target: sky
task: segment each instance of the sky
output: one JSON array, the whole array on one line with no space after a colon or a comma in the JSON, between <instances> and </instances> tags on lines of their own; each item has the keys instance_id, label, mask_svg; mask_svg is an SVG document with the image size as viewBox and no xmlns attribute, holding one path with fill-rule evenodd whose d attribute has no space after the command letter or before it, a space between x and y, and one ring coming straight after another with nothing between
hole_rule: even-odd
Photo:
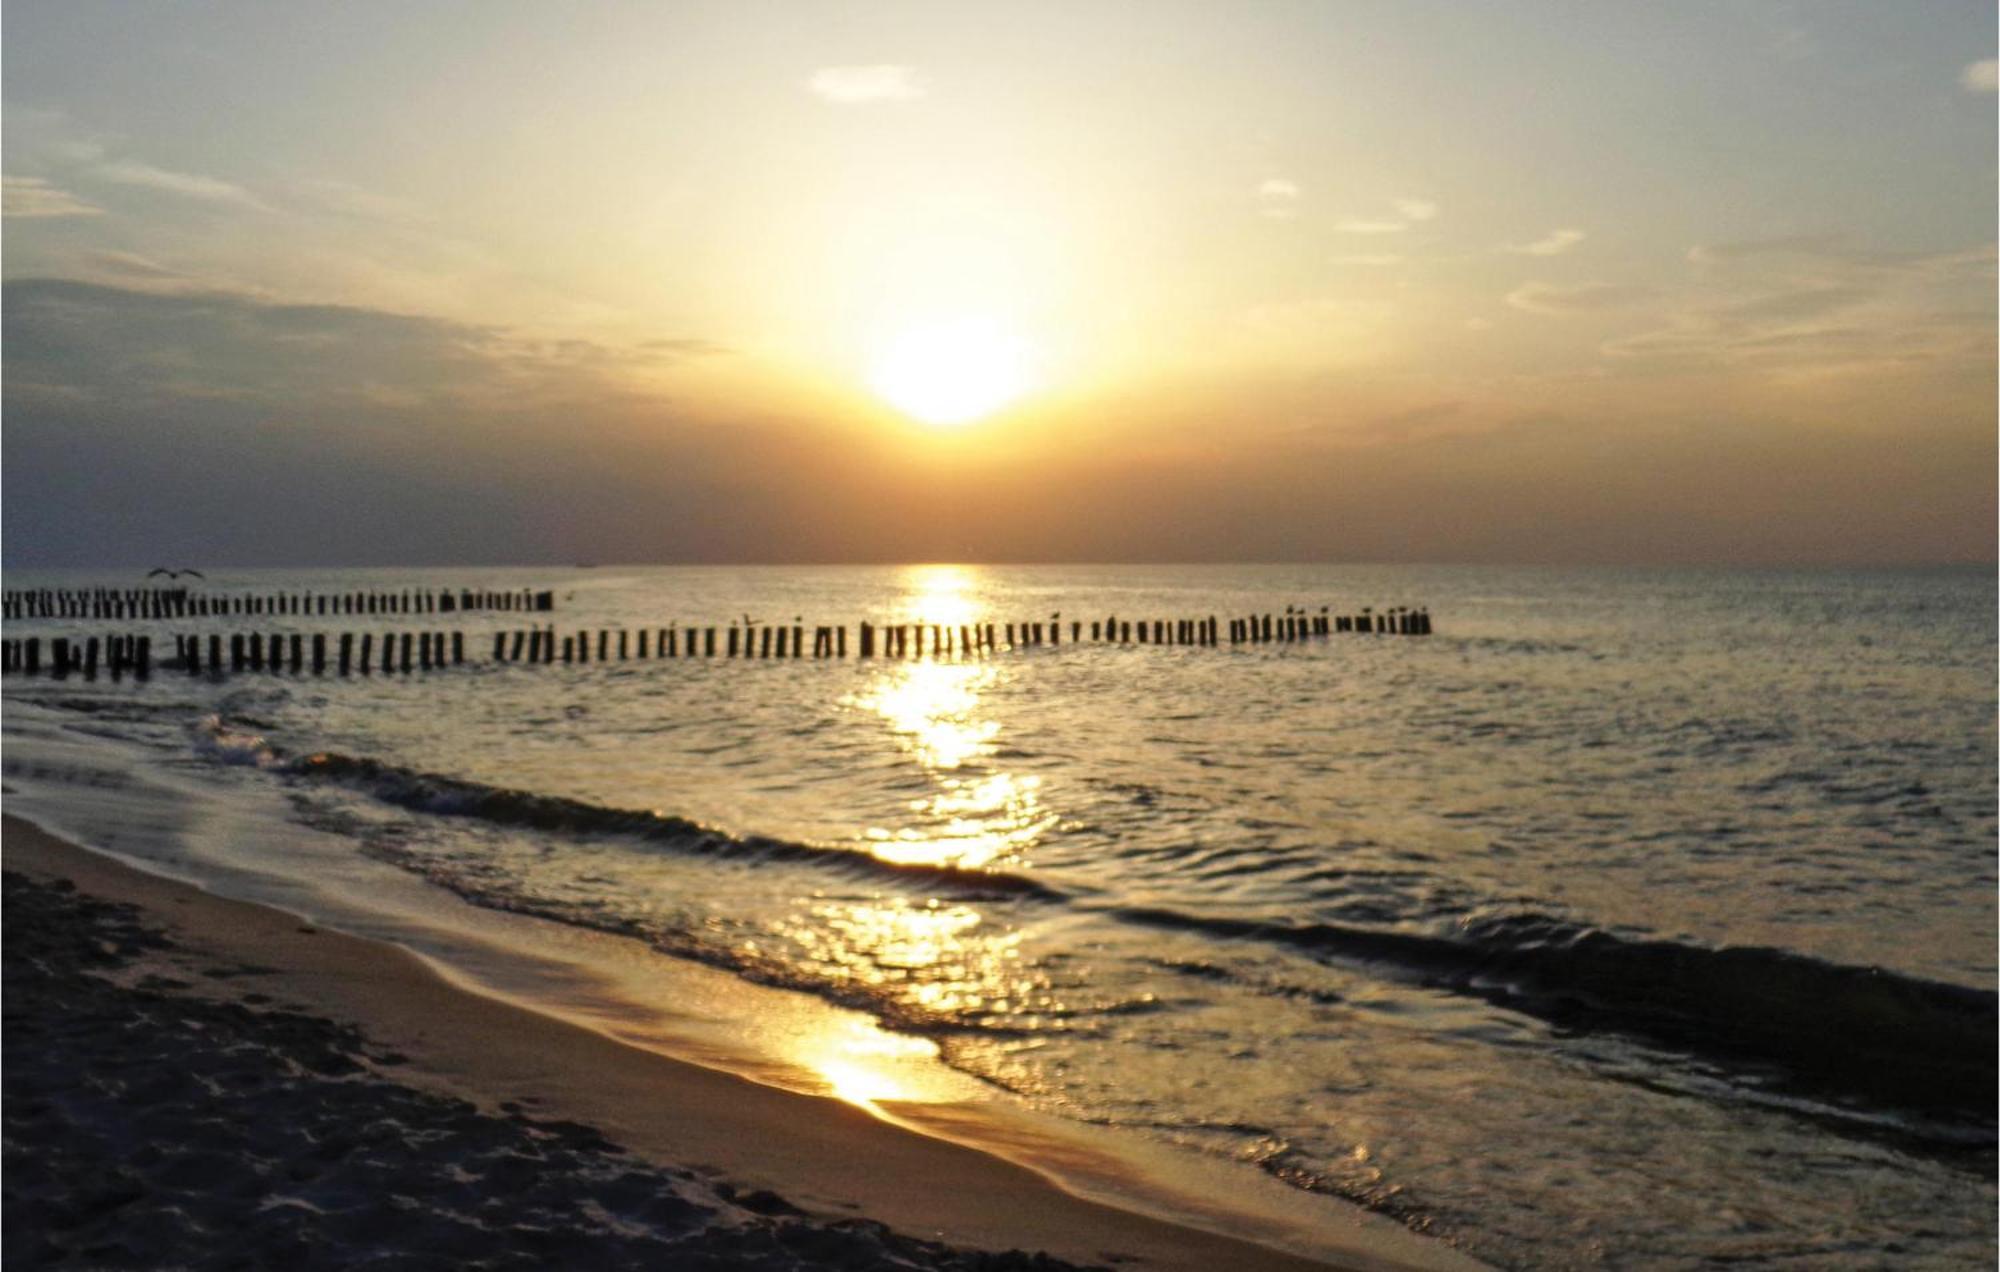
<instances>
[{"instance_id":1,"label":"sky","mask_svg":"<svg viewBox=\"0 0 2000 1272\"><path fill-rule=\"evenodd\" d=\"M128 3L10 0L3 25L0 554L9 566L908 561L1404 561L1812 565L1991 562L1995 555L1996 14L1990 2L1281 0L1016 3Z\"/></svg>"}]
</instances>

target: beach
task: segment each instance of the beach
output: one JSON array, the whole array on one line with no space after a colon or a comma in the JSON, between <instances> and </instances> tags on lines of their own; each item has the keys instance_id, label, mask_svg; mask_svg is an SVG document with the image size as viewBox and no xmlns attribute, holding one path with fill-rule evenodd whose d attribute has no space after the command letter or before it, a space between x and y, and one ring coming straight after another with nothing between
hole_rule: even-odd
<instances>
[{"instance_id":1,"label":"beach","mask_svg":"<svg viewBox=\"0 0 2000 1272\"><path fill-rule=\"evenodd\" d=\"M1334 1266L1077 1199L1018 1166L892 1126L840 1101L799 1096L667 1058L454 986L410 954L134 870L8 816L4 826L7 881L7 1262L26 1268L68 1259L92 1266L516 1266L1055 1269L1060 1267L1301 1269ZM1477 1267L1436 1243L1358 1228L1348 1269Z\"/></svg>"}]
</instances>

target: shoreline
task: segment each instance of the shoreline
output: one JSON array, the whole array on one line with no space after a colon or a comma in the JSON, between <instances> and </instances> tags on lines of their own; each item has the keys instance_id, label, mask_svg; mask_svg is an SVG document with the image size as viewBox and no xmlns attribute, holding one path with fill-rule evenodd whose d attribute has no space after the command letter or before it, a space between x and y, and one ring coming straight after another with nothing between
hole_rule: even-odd
<instances>
[{"instance_id":1,"label":"shoreline","mask_svg":"<svg viewBox=\"0 0 2000 1272\"><path fill-rule=\"evenodd\" d=\"M89 897L139 907L144 925L160 929L186 956L244 970L185 991L206 1000L277 1002L288 1010L358 1027L370 1046L402 1058L384 1077L404 1088L586 1126L661 1169L714 1171L739 1195L781 1197L812 1225L866 1218L914 1239L968 1251L1041 1251L1061 1260L1139 1268L1403 1269L1479 1267L1444 1244L1384 1226L1357 1207L1352 1231L1326 1235L1343 1251L1336 1260L1313 1259L1077 1197L1034 1171L984 1152L903 1128L843 1101L785 1091L667 1056L463 987L400 947L315 927L267 906L230 900L116 861L7 815L5 867L42 882L65 877Z\"/></svg>"}]
</instances>

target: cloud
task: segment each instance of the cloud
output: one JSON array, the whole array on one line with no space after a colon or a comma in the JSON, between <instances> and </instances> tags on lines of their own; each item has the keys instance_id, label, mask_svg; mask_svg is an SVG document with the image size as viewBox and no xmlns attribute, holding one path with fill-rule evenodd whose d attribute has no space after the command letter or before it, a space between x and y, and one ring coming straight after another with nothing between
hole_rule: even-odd
<instances>
[{"instance_id":1,"label":"cloud","mask_svg":"<svg viewBox=\"0 0 2000 1272\"><path fill-rule=\"evenodd\" d=\"M260 210L268 210L263 202L240 186L211 177L167 170L140 161L124 159L97 164L90 169L91 174L100 179L126 185L154 190L199 201L229 204Z\"/></svg>"},{"instance_id":2,"label":"cloud","mask_svg":"<svg viewBox=\"0 0 2000 1272\"><path fill-rule=\"evenodd\" d=\"M2000 88L2000 60L1990 58L1971 63L1960 73L1959 82L1966 91L1978 93L1994 92Z\"/></svg>"},{"instance_id":3,"label":"cloud","mask_svg":"<svg viewBox=\"0 0 2000 1272\"><path fill-rule=\"evenodd\" d=\"M103 210L52 184L43 178L8 176L0 177L0 208L8 218L45 219L100 215Z\"/></svg>"},{"instance_id":4,"label":"cloud","mask_svg":"<svg viewBox=\"0 0 2000 1272\"><path fill-rule=\"evenodd\" d=\"M1736 259L1814 253L1828 249L1835 242L1826 236L1787 236L1718 244L1698 244L1689 248L1685 258L1691 263L1705 264Z\"/></svg>"},{"instance_id":5,"label":"cloud","mask_svg":"<svg viewBox=\"0 0 2000 1272\"><path fill-rule=\"evenodd\" d=\"M1557 316L1622 309L1652 298L1655 292L1644 287L1603 283L1590 283L1565 287L1531 281L1507 294L1504 300L1508 305L1527 312Z\"/></svg>"},{"instance_id":6,"label":"cloud","mask_svg":"<svg viewBox=\"0 0 2000 1272\"><path fill-rule=\"evenodd\" d=\"M1270 178L1260 183L1256 188L1259 212L1266 217L1274 219L1291 219L1296 216L1301 189L1294 181L1282 178Z\"/></svg>"},{"instance_id":7,"label":"cloud","mask_svg":"<svg viewBox=\"0 0 2000 1272\"><path fill-rule=\"evenodd\" d=\"M1535 242L1511 247L1509 251L1536 256L1553 256L1562 254L1588 236L1578 228L1557 228Z\"/></svg>"},{"instance_id":8,"label":"cloud","mask_svg":"<svg viewBox=\"0 0 2000 1272\"><path fill-rule=\"evenodd\" d=\"M1992 368L1994 250L1990 245L1959 252L1920 254L1858 250L1831 239L1798 237L1696 247L1687 254L1697 282L1665 316L1665 326L1608 342L1605 353L1651 366L1690 364L1746 366L1789 377L1912 368L1937 376L1952 367L1987 378Z\"/></svg>"},{"instance_id":9,"label":"cloud","mask_svg":"<svg viewBox=\"0 0 2000 1272\"><path fill-rule=\"evenodd\" d=\"M924 96L927 90L912 67L899 65L880 64L821 68L806 81L808 89L825 100L838 104L852 104L881 101L909 100Z\"/></svg>"},{"instance_id":10,"label":"cloud","mask_svg":"<svg viewBox=\"0 0 2000 1272\"><path fill-rule=\"evenodd\" d=\"M1355 254L1338 255L1331 258L1331 263L1338 265L1369 267L1386 267L1402 264L1406 257L1399 254L1389 253L1359 253Z\"/></svg>"},{"instance_id":11,"label":"cloud","mask_svg":"<svg viewBox=\"0 0 2000 1272\"><path fill-rule=\"evenodd\" d=\"M5 281L0 303L7 452L0 512L9 552L44 560L117 562L170 549L201 560L598 559L619 551L728 551L721 525L754 500L750 484L783 447L754 421L732 420L733 431L698 424L645 373L710 351L693 340L638 348L582 341L540 341L500 328L353 306L282 304L235 292L141 289L35 277ZM842 460L814 453L802 467L837 473ZM659 534L661 508L676 512L675 535ZM106 261L142 275L150 261Z\"/></svg>"},{"instance_id":12,"label":"cloud","mask_svg":"<svg viewBox=\"0 0 2000 1272\"><path fill-rule=\"evenodd\" d=\"M286 183L283 191L288 200L310 209L352 219L410 226L425 225L435 220L422 206L412 201L366 189L347 182L324 178L299 178Z\"/></svg>"},{"instance_id":13,"label":"cloud","mask_svg":"<svg viewBox=\"0 0 2000 1272\"><path fill-rule=\"evenodd\" d=\"M195 282L186 275L136 253L116 250L92 250L83 253L79 259L84 268L92 275L109 281L114 285L127 285L155 290L167 286L188 286Z\"/></svg>"},{"instance_id":14,"label":"cloud","mask_svg":"<svg viewBox=\"0 0 2000 1272\"><path fill-rule=\"evenodd\" d=\"M4 327L9 395L17 386L62 385L66 394L145 408L191 399L236 401L284 411L335 410L393 399L407 403L502 406L518 396L520 404L621 396L623 389L614 373L712 354L720 348L701 340L655 340L632 348L575 340L534 340L500 328L354 306L280 303L239 292L205 287L141 256L99 251L91 259L104 273L122 276L118 286L50 278L8 280L4 285Z\"/></svg>"},{"instance_id":15,"label":"cloud","mask_svg":"<svg viewBox=\"0 0 2000 1272\"><path fill-rule=\"evenodd\" d=\"M1394 219L1383 217L1347 217L1335 223L1334 230L1339 233L1369 235L1380 235L1406 232L1415 223L1425 222L1435 218L1440 210L1438 204L1430 200L1406 196L1391 201L1399 217Z\"/></svg>"}]
</instances>

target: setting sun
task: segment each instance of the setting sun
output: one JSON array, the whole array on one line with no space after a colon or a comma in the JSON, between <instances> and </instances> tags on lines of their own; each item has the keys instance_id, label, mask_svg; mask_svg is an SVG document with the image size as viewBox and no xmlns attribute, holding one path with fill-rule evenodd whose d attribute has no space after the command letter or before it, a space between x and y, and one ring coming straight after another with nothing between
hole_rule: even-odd
<instances>
[{"instance_id":1,"label":"setting sun","mask_svg":"<svg viewBox=\"0 0 2000 1272\"><path fill-rule=\"evenodd\" d=\"M988 318L964 318L907 329L893 338L874 360L869 377L872 389L889 404L920 422L940 426L960 425L982 418L1026 393L1034 383L1027 343Z\"/></svg>"}]
</instances>

